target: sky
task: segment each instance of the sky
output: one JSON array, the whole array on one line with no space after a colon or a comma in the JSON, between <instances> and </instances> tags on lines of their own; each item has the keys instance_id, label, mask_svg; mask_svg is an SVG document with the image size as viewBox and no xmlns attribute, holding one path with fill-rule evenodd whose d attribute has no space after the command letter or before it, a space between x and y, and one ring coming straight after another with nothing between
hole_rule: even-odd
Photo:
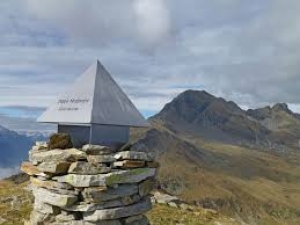
<instances>
[{"instance_id":1,"label":"sky","mask_svg":"<svg viewBox=\"0 0 300 225\"><path fill-rule=\"evenodd\" d=\"M146 117L158 112L163 106L177 95L187 89L205 90L217 96L234 101L244 108L254 108L281 102L287 102L292 110L300 112L300 0L255 0L249 1L233 0L110 0L0 0L0 114L12 117L36 117L46 107L98 58Z\"/></svg>"}]
</instances>

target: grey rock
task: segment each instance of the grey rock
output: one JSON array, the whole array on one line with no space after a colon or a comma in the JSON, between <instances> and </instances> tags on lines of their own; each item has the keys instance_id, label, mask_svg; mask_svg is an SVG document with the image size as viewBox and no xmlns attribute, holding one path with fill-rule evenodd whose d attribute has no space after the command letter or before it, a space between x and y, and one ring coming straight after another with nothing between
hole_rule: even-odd
<instances>
[{"instance_id":1,"label":"grey rock","mask_svg":"<svg viewBox=\"0 0 300 225\"><path fill-rule=\"evenodd\" d=\"M40 163L46 161L75 161L79 160L86 159L86 153L74 148L70 149L66 149L64 150L56 149L48 151L30 151L29 154L29 160L32 162L36 162Z\"/></svg>"},{"instance_id":2,"label":"grey rock","mask_svg":"<svg viewBox=\"0 0 300 225\"><path fill-rule=\"evenodd\" d=\"M157 203L162 204L167 204L171 202L178 201L178 198L174 196L169 195L160 193L161 192L155 192L154 195L154 197Z\"/></svg>"},{"instance_id":3,"label":"grey rock","mask_svg":"<svg viewBox=\"0 0 300 225\"><path fill-rule=\"evenodd\" d=\"M132 160L137 160L150 161L154 161L154 155L150 153L141 152L133 151L123 151L115 154L115 159L120 160L127 160L125 159Z\"/></svg>"},{"instance_id":4,"label":"grey rock","mask_svg":"<svg viewBox=\"0 0 300 225\"><path fill-rule=\"evenodd\" d=\"M52 179L57 181L67 183L73 186L74 187L80 188L91 187L96 187L100 186L101 187L105 187L106 185L106 181L109 177L114 176L122 176L122 175L127 173L127 171L123 170L125 171L118 171L106 174L90 175L69 174L68 175L53 177Z\"/></svg>"},{"instance_id":5,"label":"grey rock","mask_svg":"<svg viewBox=\"0 0 300 225\"><path fill-rule=\"evenodd\" d=\"M89 175L93 175L105 173L109 173L111 170L111 168L103 164L104 165L98 164L100 165L94 166L92 165L87 162L82 161L78 161L73 163L72 163L68 171L69 174L76 174Z\"/></svg>"},{"instance_id":6,"label":"grey rock","mask_svg":"<svg viewBox=\"0 0 300 225\"><path fill-rule=\"evenodd\" d=\"M135 195L131 196L127 196L122 198L109 201L102 203L94 204L96 203L90 203L82 202L78 204L72 205L67 207L63 207L63 209L67 211L80 212L91 212L93 211L106 209L119 207L129 205L137 202L141 199L138 195Z\"/></svg>"},{"instance_id":7,"label":"grey rock","mask_svg":"<svg viewBox=\"0 0 300 225\"><path fill-rule=\"evenodd\" d=\"M138 186L133 184L127 184L123 185L120 185L116 188L86 188L82 193L83 199L87 202L101 203L103 202L112 200L127 196L132 196L130 195L138 194Z\"/></svg>"},{"instance_id":8,"label":"grey rock","mask_svg":"<svg viewBox=\"0 0 300 225\"><path fill-rule=\"evenodd\" d=\"M88 155L87 158L88 162L93 165L97 165L103 163L111 163L115 161L114 155L110 154L106 154L108 155Z\"/></svg>"},{"instance_id":9,"label":"grey rock","mask_svg":"<svg viewBox=\"0 0 300 225\"><path fill-rule=\"evenodd\" d=\"M59 176L53 177L52 179L57 181L67 183L75 187L95 187L102 186L100 187L111 186L118 184L133 183L137 183L151 177L155 176L156 168L137 168L139 169L123 170L117 170L113 172L107 174L89 175L67 174L69 175Z\"/></svg>"},{"instance_id":10,"label":"grey rock","mask_svg":"<svg viewBox=\"0 0 300 225\"><path fill-rule=\"evenodd\" d=\"M54 174L65 174L67 173L71 163L70 162L56 161L45 161L43 162L36 167L41 171Z\"/></svg>"},{"instance_id":11,"label":"grey rock","mask_svg":"<svg viewBox=\"0 0 300 225\"><path fill-rule=\"evenodd\" d=\"M87 212L83 213L83 216L84 220L92 222L96 222L102 220L116 219L133 216L137 215L142 214L151 209L152 205L149 198L144 199L138 203L131 205L123 207L108 209L103 210L99 210L92 212Z\"/></svg>"},{"instance_id":12,"label":"grey rock","mask_svg":"<svg viewBox=\"0 0 300 225\"><path fill-rule=\"evenodd\" d=\"M74 188L70 185L66 183L61 183L50 180L46 180L39 178L41 177L36 178L34 177L30 177L30 181L31 185L32 185L36 187L40 187L48 189L65 189L70 190Z\"/></svg>"},{"instance_id":13,"label":"grey rock","mask_svg":"<svg viewBox=\"0 0 300 225\"><path fill-rule=\"evenodd\" d=\"M54 191L47 190L43 188L33 188L33 195L36 197L34 198L44 202L45 203L55 206L62 207L68 206L74 204L78 199L78 197L77 196L69 195L62 195L52 192Z\"/></svg>"},{"instance_id":14,"label":"grey rock","mask_svg":"<svg viewBox=\"0 0 300 225\"><path fill-rule=\"evenodd\" d=\"M37 200L36 198L33 206L34 210L35 210L41 213L46 214L51 214L56 215L60 213L60 209L58 207L47 204L43 202L38 199Z\"/></svg>"},{"instance_id":15,"label":"grey rock","mask_svg":"<svg viewBox=\"0 0 300 225\"><path fill-rule=\"evenodd\" d=\"M122 170L127 172L123 173L119 173L113 174L106 179L106 184L107 186L111 186L115 184L135 183L138 183L149 178L154 177L156 173L156 169L154 168L136 168L138 169L134 169Z\"/></svg>"},{"instance_id":16,"label":"grey rock","mask_svg":"<svg viewBox=\"0 0 300 225\"><path fill-rule=\"evenodd\" d=\"M86 152L88 154L95 155L110 154L115 152L117 150L114 148L106 146L96 145L87 144L82 147L82 151Z\"/></svg>"}]
</instances>

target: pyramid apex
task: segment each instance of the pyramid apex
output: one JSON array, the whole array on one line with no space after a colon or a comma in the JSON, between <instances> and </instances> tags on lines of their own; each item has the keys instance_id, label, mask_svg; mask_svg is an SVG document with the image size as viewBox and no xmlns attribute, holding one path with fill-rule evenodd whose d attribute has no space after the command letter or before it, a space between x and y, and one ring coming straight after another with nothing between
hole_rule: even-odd
<instances>
[{"instance_id":1,"label":"pyramid apex","mask_svg":"<svg viewBox=\"0 0 300 225\"><path fill-rule=\"evenodd\" d=\"M97 58L94 63L78 78L70 89L64 93L60 94L56 102L46 110L42 116L38 118L38 122L63 124L61 123L76 124L100 124L124 126L128 126L141 127L148 126L148 123L123 91Z\"/></svg>"}]
</instances>

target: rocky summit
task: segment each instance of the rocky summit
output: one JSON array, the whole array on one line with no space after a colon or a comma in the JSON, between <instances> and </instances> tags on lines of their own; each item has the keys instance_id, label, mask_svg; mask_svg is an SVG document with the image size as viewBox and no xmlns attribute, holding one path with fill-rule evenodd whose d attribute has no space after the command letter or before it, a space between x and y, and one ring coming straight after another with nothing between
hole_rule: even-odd
<instances>
[{"instance_id":1,"label":"rocky summit","mask_svg":"<svg viewBox=\"0 0 300 225\"><path fill-rule=\"evenodd\" d=\"M71 148L66 148L65 142L58 141L63 144L62 148L56 148L48 147L46 143L37 142L32 148L29 153L29 162L23 162L21 170L30 176L30 186L35 199L33 209L31 213L30 220L24 223L30 225L78 224L87 225L91 224L112 225L149 225L149 220L143 215L153 207L149 196L154 186L154 178L158 164L154 160L153 155L148 153L131 151L128 145L119 149L109 147L96 145L86 145L79 149Z\"/></svg>"}]
</instances>

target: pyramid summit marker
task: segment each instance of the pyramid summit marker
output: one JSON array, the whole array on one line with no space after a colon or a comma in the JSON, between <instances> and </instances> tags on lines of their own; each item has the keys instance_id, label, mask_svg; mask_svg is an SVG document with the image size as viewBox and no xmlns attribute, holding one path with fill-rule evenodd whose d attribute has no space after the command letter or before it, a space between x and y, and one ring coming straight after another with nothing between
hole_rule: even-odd
<instances>
[{"instance_id":1,"label":"pyramid summit marker","mask_svg":"<svg viewBox=\"0 0 300 225\"><path fill-rule=\"evenodd\" d=\"M59 95L58 99L38 118L38 122L45 123L54 123L58 124L58 133L69 133L72 137L75 145L89 144L119 144L127 142L129 138L129 127L144 127L148 126L148 122L144 118L131 101L99 61L98 60L86 70L65 93Z\"/></svg>"}]
</instances>

